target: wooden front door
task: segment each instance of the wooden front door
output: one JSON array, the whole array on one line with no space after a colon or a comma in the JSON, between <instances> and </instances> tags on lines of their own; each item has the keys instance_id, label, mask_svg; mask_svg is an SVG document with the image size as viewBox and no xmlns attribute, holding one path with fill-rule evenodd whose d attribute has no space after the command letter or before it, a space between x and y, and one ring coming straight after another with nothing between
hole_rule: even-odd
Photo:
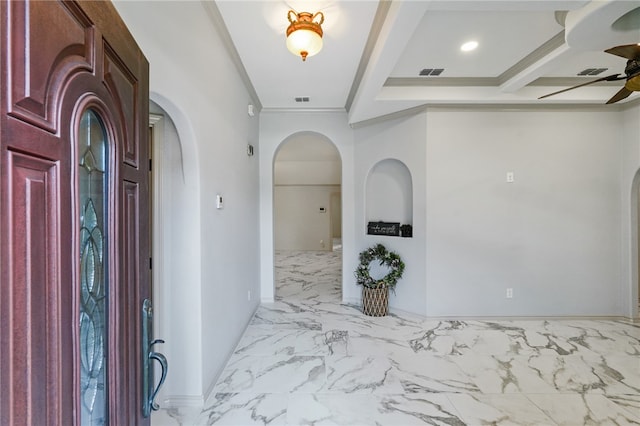
<instances>
[{"instance_id":1,"label":"wooden front door","mask_svg":"<svg viewBox=\"0 0 640 426\"><path fill-rule=\"evenodd\" d=\"M149 424L142 412L141 312L144 298L149 297L148 152L148 63L110 2L1 0L0 189L0 425Z\"/></svg>"}]
</instances>

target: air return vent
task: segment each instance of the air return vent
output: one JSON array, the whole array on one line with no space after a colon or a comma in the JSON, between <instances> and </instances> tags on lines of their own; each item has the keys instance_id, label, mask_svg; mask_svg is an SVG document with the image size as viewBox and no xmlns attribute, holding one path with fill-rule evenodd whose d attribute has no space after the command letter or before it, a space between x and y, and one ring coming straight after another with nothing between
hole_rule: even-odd
<instances>
[{"instance_id":1,"label":"air return vent","mask_svg":"<svg viewBox=\"0 0 640 426\"><path fill-rule=\"evenodd\" d=\"M299 103L308 102L310 101L309 97L295 97L295 102Z\"/></svg>"},{"instance_id":2,"label":"air return vent","mask_svg":"<svg viewBox=\"0 0 640 426\"><path fill-rule=\"evenodd\" d=\"M579 76L594 76L598 75L607 70L609 69L607 68L589 68L584 70L577 74Z\"/></svg>"},{"instance_id":3,"label":"air return vent","mask_svg":"<svg viewBox=\"0 0 640 426\"><path fill-rule=\"evenodd\" d=\"M429 69L431 68L427 69L424 69L420 71L419 75L422 76L438 76L445 70L441 68L433 69Z\"/></svg>"}]
</instances>

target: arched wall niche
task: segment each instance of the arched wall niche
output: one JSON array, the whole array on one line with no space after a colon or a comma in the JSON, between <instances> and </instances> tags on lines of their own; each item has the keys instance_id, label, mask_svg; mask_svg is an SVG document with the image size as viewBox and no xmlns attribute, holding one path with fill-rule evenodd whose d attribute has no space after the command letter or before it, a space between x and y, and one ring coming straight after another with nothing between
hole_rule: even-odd
<instances>
[{"instance_id":1,"label":"arched wall niche","mask_svg":"<svg viewBox=\"0 0 640 426\"><path fill-rule=\"evenodd\" d=\"M365 223L374 222L396 222L402 225L413 225L413 186L411 173L405 163L396 159L384 159L375 164L369 172L366 179L365 208Z\"/></svg>"}]
</instances>

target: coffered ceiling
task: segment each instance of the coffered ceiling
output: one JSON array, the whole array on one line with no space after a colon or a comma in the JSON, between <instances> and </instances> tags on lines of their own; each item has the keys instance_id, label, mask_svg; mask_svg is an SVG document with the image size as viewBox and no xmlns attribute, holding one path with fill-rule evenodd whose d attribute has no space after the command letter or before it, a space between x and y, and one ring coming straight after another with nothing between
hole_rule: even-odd
<instances>
[{"instance_id":1,"label":"coffered ceiling","mask_svg":"<svg viewBox=\"0 0 640 426\"><path fill-rule=\"evenodd\" d=\"M426 105L460 105L473 104L512 105L603 104L621 88L625 81L606 82L577 89L542 100L537 99L542 95L611 74L624 74L626 59L606 53L605 49L615 46L640 42L640 0L410 0L406 1L340 0L265 0L261 1L217 0L203 2L213 21L228 37L229 48L237 53L237 60L264 111L293 110L346 110L352 124ZM291 10L324 13L324 47L320 53L304 62L285 48L285 32L288 25L287 12ZM471 40L477 41L478 48L470 52L461 52L460 45ZM596 76L578 76L586 69L603 70ZM419 75L425 69L442 69L439 75ZM308 97L310 102L295 102L297 97ZM635 93L623 102L632 102L639 96Z\"/></svg>"}]
</instances>

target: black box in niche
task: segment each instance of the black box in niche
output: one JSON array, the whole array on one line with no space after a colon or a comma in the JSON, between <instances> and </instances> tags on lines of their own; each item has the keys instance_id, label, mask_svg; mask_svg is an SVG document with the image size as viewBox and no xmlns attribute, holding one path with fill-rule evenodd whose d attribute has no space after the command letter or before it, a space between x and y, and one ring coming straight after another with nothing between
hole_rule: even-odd
<instances>
[{"instance_id":1,"label":"black box in niche","mask_svg":"<svg viewBox=\"0 0 640 426\"><path fill-rule=\"evenodd\" d=\"M412 237L412 225L405 224L400 226L401 234L402 237Z\"/></svg>"},{"instance_id":2,"label":"black box in niche","mask_svg":"<svg viewBox=\"0 0 640 426\"><path fill-rule=\"evenodd\" d=\"M377 235L396 236L400 236L400 223L396 222L369 222L367 228L367 233L370 235Z\"/></svg>"}]
</instances>

